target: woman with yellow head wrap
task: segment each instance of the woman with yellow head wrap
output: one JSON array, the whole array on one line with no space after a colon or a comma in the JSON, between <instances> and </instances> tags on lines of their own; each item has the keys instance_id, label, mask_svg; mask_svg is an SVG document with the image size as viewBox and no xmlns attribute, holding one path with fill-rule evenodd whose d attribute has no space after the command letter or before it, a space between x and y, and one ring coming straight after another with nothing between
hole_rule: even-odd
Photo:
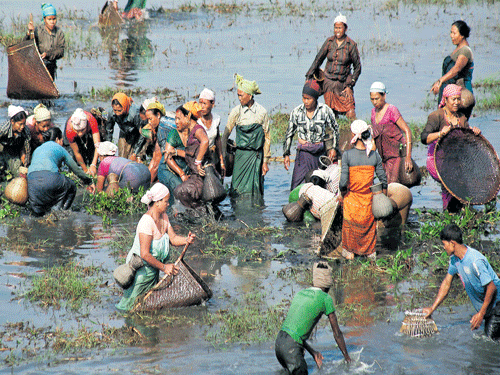
<instances>
[{"instance_id":1,"label":"woman with yellow head wrap","mask_svg":"<svg viewBox=\"0 0 500 375\"><path fill-rule=\"evenodd\" d=\"M237 93L240 104L231 110L223 137L222 148L225 153L227 141L233 129L236 127L236 149L231 188L231 193L234 195L249 194L260 199L263 195L264 191L263 186L263 178L269 170L268 163L271 155L270 148L269 118L266 109L254 100L254 96L261 93L258 84L254 81L245 80L241 75L236 75L235 82L237 86Z\"/></svg>"},{"instance_id":2,"label":"woman with yellow head wrap","mask_svg":"<svg viewBox=\"0 0 500 375\"><path fill-rule=\"evenodd\" d=\"M179 132L188 131L188 134L184 156L191 173L188 177L185 173L181 175L182 183L175 188L174 193L175 198L179 199L183 205L196 209L202 206L201 196L203 187L203 177L205 173L203 165L210 162L208 150L209 142L206 132L202 125L198 124L197 121L201 115L201 107L197 101L191 101L177 108L176 113L176 124ZM177 149L174 154L169 157L178 156Z\"/></svg>"},{"instance_id":3,"label":"woman with yellow head wrap","mask_svg":"<svg viewBox=\"0 0 500 375\"><path fill-rule=\"evenodd\" d=\"M105 127L108 141L112 141L115 125L118 125L120 130L118 142L118 156L128 158L132 155L134 148L139 140L140 134L139 130L148 123L147 121L141 120L139 112L139 107L133 103L133 99L122 93L118 93L113 96L111 104L112 106L112 111L106 121Z\"/></svg>"}]
</instances>

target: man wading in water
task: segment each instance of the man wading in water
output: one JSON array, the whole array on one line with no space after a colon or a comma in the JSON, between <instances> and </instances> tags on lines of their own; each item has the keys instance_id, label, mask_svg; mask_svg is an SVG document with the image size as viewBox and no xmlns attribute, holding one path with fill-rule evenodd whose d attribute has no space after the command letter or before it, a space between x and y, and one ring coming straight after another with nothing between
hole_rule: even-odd
<instances>
[{"instance_id":1,"label":"man wading in water","mask_svg":"<svg viewBox=\"0 0 500 375\"><path fill-rule=\"evenodd\" d=\"M326 262L320 262L313 265L313 287L302 290L295 295L285 320L276 340L275 347L276 356L281 365L288 370L288 374L301 375L308 374L307 365L304 356L304 348L314 357L319 369L322 366L323 356L320 352L314 350L306 341L309 337L313 329L323 314L328 316L336 343L344 356L346 362L352 362L347 350L343 335L338 325L332 298L328 292L333 283L331 273L331 269Z\"/></svg>"},{"instance_id":2,"label":"man wading in water","mask_svg":"<svg viewBox=\"0 0 500 375\"><path fill-rule=\"evenodd\" d=\"M480 327L484 318L485 321L485 334L489 337L496 340L500 339L500 293L497 292L500 287L500 280L485 257L481 253L474 249L463 244L461 228L454 224L449 224L441 232L440 237L446 252L450 257L448 273L441 285L437 296L432 306L422 309L428 318L445 299L450 289L454 275L458 274L473 305L477 312L470 321L472 331Z\"/></svg>"}]
</instances>

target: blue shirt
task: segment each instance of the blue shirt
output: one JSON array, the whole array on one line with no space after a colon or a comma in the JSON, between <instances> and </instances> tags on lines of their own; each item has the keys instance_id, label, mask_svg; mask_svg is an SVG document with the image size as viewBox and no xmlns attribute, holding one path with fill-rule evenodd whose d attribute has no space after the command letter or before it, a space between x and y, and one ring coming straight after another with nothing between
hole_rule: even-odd
<instances>
[{"instance_id":1,"label":"blue shirt","mask_svg":"<svg viewBox=\"0 0 500 375\"><path fill-rule=\"evenodd\" d=\"M463 260L453 254L450 258L450 263L448 271L449 275L454 275L458 273L464 285L466 291L476 311L480 310L483 304L486 292L486 285L493 281L497 289L496 293L493 298L491 303L487 310L485 316L491 315L491 310L500 299L500 280L485 257L479 251L467 246L467 250Z\"/></svg>"},{"instance_id":2,"label":"blue shirt","mask_svg":"<svg viewBox=\"0 0 500 375\"><path fill-rule=\"evenodd\" d=\"M32 156L32 161L28 169L28 173L40 171L48 171L58 173L63 162L79 177L86 183L89 183L93 180L87 175L83 171L76 163L65 149L54 141L49 141L42 144L42 145L35 149Z\"/></svg>"}]
</instances>

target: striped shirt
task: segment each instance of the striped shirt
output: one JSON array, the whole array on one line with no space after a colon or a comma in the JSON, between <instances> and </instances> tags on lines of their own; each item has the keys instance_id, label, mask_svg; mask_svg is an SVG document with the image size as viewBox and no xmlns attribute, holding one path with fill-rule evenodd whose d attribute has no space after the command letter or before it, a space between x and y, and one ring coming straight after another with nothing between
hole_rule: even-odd
<instances>
[{"instance_id":1,"label":"striped shirt","mask_svg":"<svg viewBox=\"0 0 500 375\"><path fill-rule=\"evenodd\" d=\"M326 126L331 129L334 138L333 143L334 147L338 147L338 125L333 112L325 103L318 103L315 111L311 119L308 118L304 104L302 104L295 108L291 113L283 147L283 156L291 155L290 154L291 143L296 132L299 139L312 143L324 142Z\"/></svg>"}]
</instances>

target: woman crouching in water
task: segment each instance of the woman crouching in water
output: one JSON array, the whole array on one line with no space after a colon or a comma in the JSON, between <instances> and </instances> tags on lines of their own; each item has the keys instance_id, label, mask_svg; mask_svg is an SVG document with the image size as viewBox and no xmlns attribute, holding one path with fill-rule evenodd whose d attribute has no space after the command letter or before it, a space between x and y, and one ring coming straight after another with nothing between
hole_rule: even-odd
<instances>
[{"instance_id":1,"label":"woman crouching in water","mask_svg":"<svg viewBox=\"0 0 500 375\"><path fill-rule=\"evenodd\" d=\"M190 232L187 237L180 236L175 233L170 223L166 213L169 203L170 192L167 187L160 183L156 183L141 199L141 202L148 205L148 210L142 217L137 226L136 233L132 247L129 252L126 261L129 263L134 254L141 257L145 265L137 270L134 280L131 286L124 290L124 294L121 300L116 306L120 310L128 311L132 309L138 296L150 290L159 280L159 271L163 271L166 274L177 274L180 268L172 263L163 263L170 258L170 243L174 246L180 246L193 243L197 235Z\"/></svg>"}]
</instances>

